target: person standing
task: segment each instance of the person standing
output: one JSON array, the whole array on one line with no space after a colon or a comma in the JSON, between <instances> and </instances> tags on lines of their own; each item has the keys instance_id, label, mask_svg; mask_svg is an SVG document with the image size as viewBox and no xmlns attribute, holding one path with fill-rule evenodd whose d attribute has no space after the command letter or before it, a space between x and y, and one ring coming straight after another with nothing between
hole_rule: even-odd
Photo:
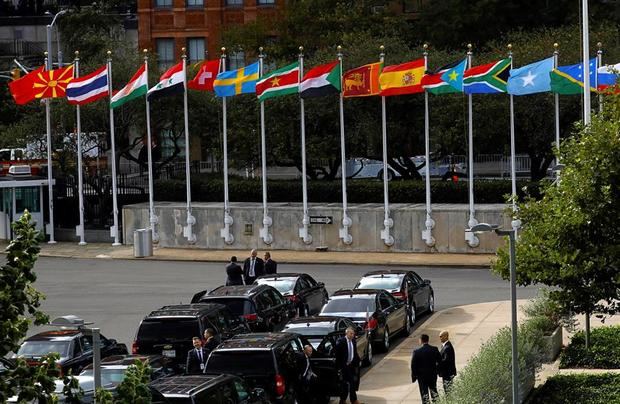
<instances>
[{"instance_id":1,"label":"person standing","mask_svg":"<svg viewBox=\"0 0 620 404\"><path fill-rule=\"evenodd\" d=\"M435 402L438 398L437 385L438 367L441 361L441 356L437 347L429 345L429 336L426 334L421 334L420 339L421 347L413 351L411 362L411 375L412 383L418 382L421 397L424 404Z\"/></svg>"},{"instance_id":2,"label":"person standing","mask_svg":"<svg viewBox=\"0 0 620 404\"><path fill-rule=\"evenodd\" d=\"M203 350L206 352L207 356L218 346L220 342L213 328L207 328L204 333L204 341Z\"/></svg>"},{"instance_id":3,"label":"person standing","mask_svg":"<svg viewBox=\"0 0 620 404\"><path fill-rule=\"evenodd\" d=\"M271 252L265 252L264 257L264 266L265 274L276 274L277 272L277 262L272 259L270 253Z\"/></svg>"},{"instance_id":4,"label":"person standing","mask_svg":"<svg viewBox=\"0 0 620 404\"><path fill-rule=\"evenodd\" d=\"M439 375L442 379L444 392L448 393L452 385L453 380L456 375L455 354L454 348L449 340L449 333L446 329L440 332L439 336L442 346L440 351L441 359L439 366Z\"/></svg>"},{"instance_id":5,"label":"person standing","mask_svg":"<svg viewBox=\"0 0 620 404\"><path fill-rule=\"evenodd\" d=\"M264 264L263 260L257 257L257 250L252 248L250 257L247 258L244 263L243 271L245 283L247 285L252 285L256 278L264 275Z\"/></svg>"},{"instance_id":6,"label":"person standing","mask_svg":"<svg viewBox=\"0 0 620 404\"><path fill-rule=\"evenodd\" d=\"M243 285L243 271L241 267L237 263L237 257L232 255L230 262L226 267L227 278L226 281L226 286Z\"/></svg>"},{"instance_id":7,"label":"person standing","mask_svg":"<svg viewBox=\"0 0 620 404\"><path fill-rule=\"evenodd\" d=\"M194 348L189 351L187 356L186 365L186 374L196 374L203 373L205 368L205 364L208 356L202 347L202 342L200 337L193 337L192 341Z\"/></svg>"},{"instance_id":8,"label":"person standing","mask_svg":"<svg viewBox=\"0 0 620 404\"><path fill-rule=\"evenodd\" d=\"M342 381L340 397L340 404L345 404L348 396L352 404L359 404L356 393L359 387L360 362L360 358L357 351L355 336L355 331L352 327L348 327L345 332L345 336L338 339L336 343L336 365L342 376Z\"/></svg>"}]
</instances>

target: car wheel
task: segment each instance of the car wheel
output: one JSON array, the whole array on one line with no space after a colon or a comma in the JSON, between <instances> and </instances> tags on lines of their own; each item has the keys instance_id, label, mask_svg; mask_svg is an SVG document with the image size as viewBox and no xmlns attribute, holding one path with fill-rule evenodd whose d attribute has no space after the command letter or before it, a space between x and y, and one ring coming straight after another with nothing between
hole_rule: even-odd
<instances>
[{"instance_id":1,"label":"car wheel","mask_svg":"<svg viewBox=\"0 0 620 404\"><path fill-rule=\"evenodd\" d=\"M394 178L394 173L390 170L388 168L387 176L387 180L390 181ZM384 172L382 168L378 173L377 175L377 179L382 180L383 180L383 178Z\"/></svg>"},{"instance_id":2,"label":"car wheel","mask_svg":"<svg viewBox=\"0 0 620 404\"><path fill-rule=\"evenodd\" d=\"M427 309L429 313L433 313L434 311L434 296L433 294L429 294L429 297L427 305Z\"/></svg>"},{"instance_id":3,"label":"car wheel","mask_svg":"<svg viewBox=\"0 0 620 404\"><path fill-rule=\"evenodd\" d=\"M403 333L405 337L411 334L412 325L409 318L408 319L406 315L404 322Z\"/></svg>"},{"instance_id":4,"label":"car wheel","mask_svg":"<svg viewBox=\"0 0 620 404\"><path fill-rule=\"evenodd\" d=\"M370 343L369 342L366 354L366 356L363 361L362 365L366 367L371 366L372 364L373 355L372 348L372 344Z\"/></svg>"},{"instance_id":5,"label":"car wheel","mask_svg":"<svg viewBox=\"0 0 620 404\"><path fill-rule=\"evenodd\" d=\"M417 321L416 310L415 305L411 305L409 311L408 316L409 318L409 322L411 326L415 325L416 319Z\"/></svg>"},{"instance_id":6,"label":"car wheel","mask_svg":"<svg viewBox=\"0 0 620 404\"><path fill-rule=\"evenodd\" d=\"M388 327L386 326L384 330L384 335L383 340L381 346L381 348L383 352L387 352L389 351L390 343L390 336Z\"/></svg>"}]
</instances>

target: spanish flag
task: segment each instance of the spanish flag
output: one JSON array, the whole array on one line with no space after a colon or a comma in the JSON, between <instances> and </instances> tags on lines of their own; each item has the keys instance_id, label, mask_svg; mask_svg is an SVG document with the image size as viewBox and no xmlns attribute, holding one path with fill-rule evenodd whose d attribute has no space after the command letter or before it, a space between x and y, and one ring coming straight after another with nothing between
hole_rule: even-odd
<instances>
[{"instance_id":1,"label":"spanish flag","mask_svg":"<svg viewBox=\"0 0 620 404\"><path fill-rule=\"evenodd\" d=\"M424 90L421 84L425 71L425 67L424 58L398 65L389 66L385 67L379 77L380 89L381 87L380 96L390 96L407 94L422 93Z\"/></svg>"},{"instance_id":2,"label":"spanish flag","mask_svg":"<svg viewBox=\"0 0 620 404\"><path fill-rule=\"evenodd\" d=\"M378 95L379 93L379 75L381 71L382 63L372 63L347 71L343 76L343 97L358 97Z\"/></svg>"}]
</instances>

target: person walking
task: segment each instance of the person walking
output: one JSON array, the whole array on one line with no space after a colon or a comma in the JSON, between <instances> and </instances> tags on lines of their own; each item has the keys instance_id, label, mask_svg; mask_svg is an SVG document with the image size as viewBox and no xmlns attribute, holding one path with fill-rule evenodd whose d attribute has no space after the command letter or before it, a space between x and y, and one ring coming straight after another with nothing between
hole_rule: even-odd
<instances>
[{"instance_id":1,"label":"person walking","mask_svg":"<svg viewBox=\"0 0 620 404\"><path fill-rule=\"evenodd\" d=\"M310 404L315 402L315 386L318 376L314 373L310 359L313 353L313 349L311 345L305 345L302 353L298 353L297 366L299 372L298 385L297 392L298 390L298 402L301 404Z\"/></svg>"},{"instance_id":2,"label":"person walking","mask_svg":"<svg viewBox=\"0 0 620 404\"><path fill-rule=\"evenodd\" d=\"M442 346L440 351L441 359L439 366L439 375L442 379L444 392L447 393L452 386L453 380L456 375L455 352L453 347L449 339L449 333L446 329L440 332L439 336Z\"/></svg>"},{"instance_id":3,"label":"person walking","mask_svg":"<svg viewBox=\"0 0 620 404\"><path fill-rule=\"evenodd\" d=\"M186 363L186 374L199 374L204 372L206 360L207 362L207 356L208 356L202 347L202 340L198 337L193 337L192 341L194 348L189 351L187 356Z\"/></svg>"},{"instance_id":4,"label":"person walking","mask_svg":"<svg viewBox=\"0 0 620 404\"><path fill-rule=\"evenodd\" d=\"M355 335L355 331L352 327L348 327L345 332L345 336L338 339L336 343L336 365L342 376L342 380L340 398L340 404L345 404L348 396L352 404L360 404L357 398L357 391L359 387L360 359L357 350Z\"/></svg>"},{"instance_id":5,"label":"person walking","mask_svg":"<svg viewBox=\"0 0 620 404\"><path fill-rule=\"evenodd\" d=\"M257 257L257 249L252 249L249 257L245 260L243 269L244 279L246 285L252 285L256 278L264 275L264 264L263 260Z\"/></svg>"},{"instance_id":6,"label":"person walking","mask_svg":"<svg viewBox=\"0 0 620 404\"><path fill-rule=\"evenodd\" d=\"M237 263L237 257L232 255L230 262L226 267L227 278L226 281L226 286L243 285L243 271L241 267Z\"/></svg>"},{"instance_id":7,"label":"person walking","mask_svg":"<svg viewBox=\"0 0 620 404\"><path fill-rule=\"evenodd\" d=\"M420 339L421 347L413 351L411 362L411 375L412 383L418 382L419 389L422 401L425 404L436 401L438 398L437 385L438 367L441 361L441 357L438 348L429 344L429 336L426 334L421 334Z\"/></svg>"},{"instance_id":8,"label":"person walking","mask_svg":"<svg viewBox=\"0 0 620 404\"><path fill-rule=\"evenodd\" d=\"M270 252L265 252L264 257L264 266L265 274L276 274L277 272L277 262L272 259L271 256Z\"/></svg>"}]
</instances>

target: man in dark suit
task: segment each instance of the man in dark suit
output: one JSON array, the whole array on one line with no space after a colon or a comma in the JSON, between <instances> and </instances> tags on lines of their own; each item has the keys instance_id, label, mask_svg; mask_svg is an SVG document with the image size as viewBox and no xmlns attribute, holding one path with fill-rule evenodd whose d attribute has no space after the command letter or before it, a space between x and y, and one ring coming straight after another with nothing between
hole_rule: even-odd
<instances>
[{"instance_id":1,"label":"man in dark suit","mask_svg":"<svg viewBox=\"0 0 620 404\"><path fill-rule=\"evenodd\" d=\"M198 374L203 373L205 368L205 364L207 360L207 353L203 350L202 346L202 342L200 337L193 337L192 341L194 348L188 352L186 363L186 374Z\"/></svg>"},{"instance_id":2,"label":"man in dark suit","mask_svg":"<svg viewBox=\"0 0 620 404\"><path fill-rule=\"evenodd\" d=\"M215 330L212 328L207 328L204 333L204 341L203 350L206 354L207 356L219 345L220 341L216 334Z\"/></svg>"},{"instance_id":3,"label":"man in dark suit","mask_svg":"<svg viewBox=\"0 0 620 404\"><path fill-rule=\"evenodd\" d=\"M439 366L439 376L442 377L444 392L448 393L452 385L453 380L456 375L455 354L454 348L449 340L449 333L447 330L443 330L439 335L440 341L443 343L440 351L441 359Z\"/></svg>"},{"instance_id":4,"label":"man in dark suit","mask_svg":"<svg viewBox=\"0 0 620 404\"><path fill-rule=\"evenodd\" d=\"M251 256L245 260L243 269L245 284L248 285L252 285L256 278L264 275L264 264L263 260L257 257L257 250L253 249L251 252Z\"/></svg>"},{"instance_id":5,"label":"man in dark suit","mask_svg":"<svg viewBox=\"0 0 620 404\"><path fill-rule=\"evenodd\" d=\"M301 404L311 404L315 402L315 384L318 378L318 376L314 373L310 359L313 353L313 348L309 345L305 345L302 353L297 354L297 368L299 373L297 390L298 392L298 402Z\"/></svg>"},{"instance_id":6,"label":"man in dark suit","mask_svg":"<svg viewBox=\"0 0 620 404\"><path fill-rule=\"evenodd\" d=\"M341 372L342 378L342 383L340 397L340 404L345 404L348 396L352 404L359 404L356 393L359 387L360 359L357 350L355 335L355 331L351 326L345 330L345 336L338 339L336 343L335 353L337 369Z\"/></svg>"},{"instance_id":7,"label":"man in dark suit","mask_svg":"<svg viewBox=\"0 0 620 404\"><path fill-rule=\"evenodd\" d=\"M226 286L239 285L243 285L243 271L241 267L237 263L237 257L232 255L231 261L226 267L227 278L226 281Z\"/></svg>"},{"instance_id":8,"label":"man in dark suit","mask_svg":"<svg viewBox=\"0 0 620 404\"><path fill-rule=\"evenodd\" d=\"M434 402L438 399L437 384L438 367L441 360L441 356L437 347L429 345L429 336L425 334L421 334L420 341L421 347L413 351L411 362L411 373L412 383L418 382L421 397L424 404ZM430 399L429 397L430 390Z\"/></svg>"},{"instance_id":9,"label":"man in dark suit","mask_svg":"<svg viewBox=\"0 0 620 404\"><path fill-rule=\"evenodd\" d=\"M270 252L265 252L264 257L264 266L265 274L276 274L277 272L277 262L272 259L271 258Z\"/></svg>"}]
</instances>

